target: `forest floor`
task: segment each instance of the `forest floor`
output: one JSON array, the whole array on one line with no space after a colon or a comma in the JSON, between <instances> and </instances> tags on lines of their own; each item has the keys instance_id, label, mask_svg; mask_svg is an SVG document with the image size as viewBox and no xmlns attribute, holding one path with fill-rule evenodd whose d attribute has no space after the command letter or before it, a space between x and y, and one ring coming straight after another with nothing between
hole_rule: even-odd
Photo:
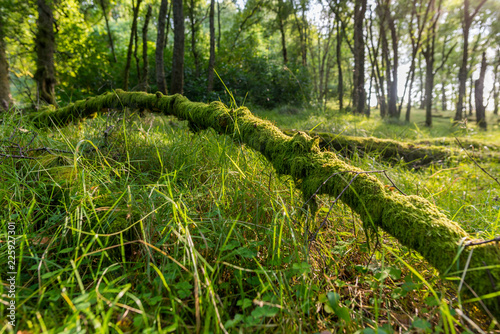
<instances>
[{"instance_id":1,"label":"forest floor","mask_svg":"<svg viewBox=\"0 0 500 334\"><path fill-rule=\"evenodd\" d=\"M375 236L366 233L358 216L341 203L332 206L327 225L312 244L307 241L330 209L333 198L321 197L319 213L313 218L303 207L303 200L290 178L277 176L269 162L258 153L210 130L192 134L185 123L172 118L129 113L102 116L60 129L39 130L15 123L14 118L5 117L0 128L0 137L4 139L0 153L31 158L3 158L0 162L0 194L2 237L15 228L15 269L0 268L0 314L7 314L8 285L5 280L6 270L16 272L16 329L9 327L7 320L1 320L0 331L28 333L115 333L160 332L214 333L218 332L329 333L407 333L500 331L500 325L475 305L463 300L451 276L442 277L417 254L382 232ZM424 196L471 234L488 240L500 234L500 186L466 155L458 159L445 159L415 170L403 162L388 164L375 153L370 155L351 155L347 162L367 171L384 169L403 192ZM446 137L480 141L480 150L496 149L493 144L500 143L499 118L491 117L488 132L479 132L473 123L452 124L451 113L439 113L430 129L423 126L424 111L414 110L411 123L381 121L374 109L371 118L342 114L330 106L324 110L282 107L269 111L252 109L258 116L272 121L281 128L412 141ZM478 161L479 165L494 177L500 177L499 161ZM1 263L8 263L9 244L2 242L0 248ZM465 147L473 157L478 148Z\"/></svg>"}]
</instances>

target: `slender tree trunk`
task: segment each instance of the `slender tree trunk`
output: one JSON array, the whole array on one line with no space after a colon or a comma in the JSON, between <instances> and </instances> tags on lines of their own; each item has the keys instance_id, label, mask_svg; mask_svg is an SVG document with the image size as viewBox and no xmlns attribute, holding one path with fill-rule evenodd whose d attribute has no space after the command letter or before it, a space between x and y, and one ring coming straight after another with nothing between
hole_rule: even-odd
<instances>
[{"instance_id":1,"label":"slender tree trunk","mask_svg":"<svg viewBox=\"0 0 500 334\"><path fill-rule=\"evenodd\" d=\"M37 31L35 44L36 46L37 58L36 62L37 68L35 75L35 79L37 83L37 100L50 104L56 105L55 96L55 87L56 81L55 74L54 55L56 47L55 43L54 26L54 20L51 5L45 0L38 0L38 31Z\"/></svg>"},{"instance_id":2,"label":"slender tree trunk","mask_svg":"<svg viewBox=\"0 0 500 334\"><path fill-rule=\"evenodd\" d=\"M484 100L484 81L487 65L485 52L482 53L482 58L479 78L475 82L475 101L477 122L478 126L483 129L487 129L487 124L485 112Z\"/></svg>"},{"instance_id":3,"label":"slender tree trunk","mask_svg":"<svg viewBox=\"0 0 500 334\"><path fill-rule=\"evenodd\" d=\"M426 116L425 125L429 127L432 126L432 100L433 96L434 78L434 55L433 51L429 50L429 52L425 54L426 60L426 64L425 87L425 102Z\"/></svg>"},{"instance_id":4,"label":"slender tree trunk","mask_svg":"<svg viewBox=\"0 0 500 334\"><path fill-rule=\"evenodd\" d=\"M342 42L341 27L341 23L339 18L336 14L337 20L337 33L336 58L338 73L338 90L339 106L339 110L342 111L343 109L343 101L344 89L343 82L342 61L341 50Z\"/></svg>"},{"instance_id":5,"label":"slender tree trunk","mask_svg":"<svg viewBox=\"0 0 500 334\"><path fill-rule=\"evenodd\" d=\"M306 5L302 4L302 26L303 28L301 48L302 60L302 64L303 66L307 66L307 21L305 15L305 6Z\"/></svg>"},{"instance_id":6,"label":"slender tree trunk","mask_svg":"<svg viewBox=\"0 0 500 334\"><path fill-rule=\"evenodd\" d=\"M183 2L182 0L173 0L174 33L174 48L173 52L172 75L172 80L171 87L173 95L174 94L178 93L183 95L184 75L184 25Z\"/></svg>"},{"instance_id":7,"label":"slender tree trunk","mask_svg":"<svg viewBox=\"0 0 500 334\"><path fill-rule=\"evenodd\" d=\"M142 32L143 50L143 63L142 86L142 90L148 92L149 88L148 78L149 74L148 50L147 41L147 35L149 23L151 16L152 12L152 8L149 4L148 7Z\"/></svg>"},{"instance_id":8,"label":"slender tree trunk","mask_svg":"<svg viewBox=\"0 0 500 334\"><path fill-rule=\"evenodd\" d=\"M140 60L138 55L139 39L138 31L137 27L136 27L134 39L134 57L136 66L137 78L139 80L137 80L139 87L142 83L142 73L140 69Z\"/></svg>"},{"instance_id":9,"label":"slender tree trunk","mask_svg":"<svg viewBox=\"0 0 500 334\"><path fill-rule=\"evenodd\" d=\"M167 17L165 25L165 39L164 46L162 47L166 48L168 44L168 38L170 30L170 20L172 12L173 5L173 1L172 0L168 6L168 8Z\"/></svg>"},{"instance_id":10,"label":"slender tree trunk","mask_svg":"<svg viewBox=\"0 0 500 334\"><path fill-rule=\"evenodd\" d=\"M446 87L445 80L443 80L441 87L441 107L442 111L447 111L447 102L446 91Z\"/></svg>"},{"instance_id":11,"label":"slender tree trunk","mask_svg":"<svg viewBox=\"0 0 500 334\"><path fill-rule=\"evenodd\" d=\"M422 63L421 58L422 58L421 54L423 53L419 53L418 62L419 73L420 91L420 104L419 109L425 109L425 84L423 72L422 67Z\"/></svg>"},{"instance_id":12,"label":"slender tree trunk","mask_svg":"<svg viewBox=\"0 0 500 334\"><path fill-rule=\"evenodd\" d=\"M366 10L367 0L355 0L354 17L354 62L353 81L354 85L353 92L353 108L355 113L360 114L364 113L366 102L365 79L364 66L365 50L363 31L363 26Z\"/></svg>"},{"instance_id":13,"label":"slender tree trunk","mask_svg":"<svg viewBox=\"0 0 500 334\"><path fill-rule=\"evenodd\" d=\"M469 13L470 5L469 0L464 0L464 12L462 24L463 36L464 40L462 54L462 62L460 67L458 76L459 82L458 98L456 112L455 117L455 121L461 120L464 116L464 99L466 92L466 83L468 71L468 59L469 31L474 18L480 9L484 4L487 0L482 0L477 6L475 10L472 14Z\"/></svg>"},{"instance_id":14,"label":"slender tree trunk","mask_svg":"<svg viewBox=\"0 0 500 334\"><path fill-rule=\"evenodd\" d=\"M500 77L499 73L498 68L500 64L500 49L497 49L495 66L494 67L494 73L493 90L493 94L494 110L493 111L494 115L498 115L499 105L500 81Z\"/></svg>"},{"instance_id":15,"label":"slender tree trunk","mask_svg":"<svg viewBox=\"0 0 500 334\"><path fill-rule=\"evenodd\" d=\"M284 65L288 63L288 58L286 44L286 39L285 24L284 20L282 16L283 7L284 5L282 0L279 0L279 4L280 4L277 15L279 29L281 34L282 52Z\"/></svg>"},{"instance_id":16,"label":"slender tree trunk","mask_svg":"<svg viewBox=\"0 0 500 334\"><path fill-rule=\"evenodd\" d=\"M473 104L474 88L474 81L472 76L470 76L469 92L467 101L468 103L468 116L471 117L473 116L473 108L474 110Z\"/></svg>"},{"instance_id":17,"label":"slender tree trunk","mask_svg":"<svg viewBox=\"0 0 500 334\"><path fill-rule=\"evenodd\" d=\"M157 31L157 35L155 55L156 80L157 86L157 90L164 94L168 93L166 82L164 68L164 56L165 34L165 23L168 5L168 0L162 0L160 5L158 22Z\"/></svg>"},{"instance_id":18,"label":"slender tree trunk","mask_svg":"<svg viewBox=\"0 0 500 334\"><path fill-rule=\"evenodd\" d=\"M398 93L397 89L398 81L398 74L397 72L399 64L398 43L398 39L394 20L392 17L388 17L388 25L391 35L391 40L393 55L392 78L390 82L389 89L389 116L399 119L399 114L397 106Z\"/></svg>"},{"instance_id":19,"label":"slender tree trunk","mask_svg":"<svg viewBox=\"0 0 500 334\"><path fill-rule=\"evenodd\" d=\"M462 53L462 62L459 71L458 79L459 79L458 99L455 117L454 116L455 121L459 121L463 119L464 115L463 113L464 105L464 98L466 91L467 68L468 56L468 42L469 28L464 22L463 31L464 41ZM465 7L464 11L468 10L468 5L469 1L465 0L466 7Z\"/></svg>"},{"instance_id":20,"label":"slender tree trunk","mask_svg":"<svg viewBox=\"0 0 500 334\"><path fill-rule=\"evenodd\" d=\"M218 27L217 44L217 48L218 52L220 50L221 32L221 18L220 13L221 15L221 10L219 1L217 1L217 11Z\"/></svg>"},{"instance_id":21,"label":"slender tree trunk","mask_svg":"<svg viewBox=\"0 0 500 334\"><path fill-rule=\"evenodd\" d=\"M109 42L111 49L113 58L113 62L116 63L117 61L116 53L115 52L113 39L111 31L109 25L108 15L105 4L104 0L100 0L100 4L102 8L105 20L106 26Z\"/></svg>"},{"instance_id":22,"label":"slender tree trunk","mask_svg":"<svg viewBox=\"0 0 500 334\"><path fill-rule=\"evenodd\" d=\"M10 90L9 69L9 64L6 55L6 50L4 24L5 24L4 17L5 13L0 10L0 112L9 110L12 103L12 98Z\"/></svg>"},{"instance_id":23,"label":"slender tree trunk","mask_svg":"<svg viewBox=\"0 0 500 334\"><path fill-rule=\"evenodd\" d=\"M207 90L209 93L213 90L214 80L215 53L215 24L214 20L215 4L215 0L211 0L210 5L209 21L210 29L210 51L208 71L208 85Z\"/></svg>"},{"instance_id":24,"label":"slender tree trunk","mask_svg":"<svg viewBox=\"0 0 500 334\"><path fill-rule=\"evenodd\" d=\"M127 58L125 67L124 72L124 82L123 86L125 91L129 90L128 89L129 79L130 66L131 66L132 53L134 45L134 37L136 36L137 30L137 19L139 11L139 8L142 0L137 0L137 4L133 9L133 19L130 36L128 49L127 54Z\"/></svg>"},{"instance_id":25,"label":"slender tree trunk","mask_svg":"<svg viewBox=\"0 0 500 334\"><path fill-rule=\"evenodd\" d=\"M196 21L195 4L194 0L190 0L189 14L189 18L191 27L191 51L193 56L195 68L195 77L199 79L201 71L200 68L200 56L197 47L196 43L198 28L198 22Z\"/></svg>"}]
</instances>

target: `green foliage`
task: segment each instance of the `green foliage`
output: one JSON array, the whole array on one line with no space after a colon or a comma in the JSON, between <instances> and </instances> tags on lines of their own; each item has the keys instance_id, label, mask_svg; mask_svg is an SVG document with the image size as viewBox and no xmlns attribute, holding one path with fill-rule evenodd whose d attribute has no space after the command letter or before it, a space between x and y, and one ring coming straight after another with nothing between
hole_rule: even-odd
<instances>
[{"instance_id":1,"label":"green foliage","mask_svg":"<svg viewBox=\"0 0 500 334\"><path fill-rule=\"evenodd\" d=\"M228 332L258 332L335 331L388 333L406 328L450 332L449 321L461 332L468 330L454 316L441 311L453 286L441 280L422 258L383 233L383 248L368 248L359 217L344 205L334 206L327 224L313 245L308 245L311 217L302 210L303 202L289 180L276 175L267 161L247 147L234 144L230 138L207 131L191 134L184 123L169 117L141 118L135 113L90 120L60 129L36 130L26 125L22 129L39 132L32 145L66 150L72 153L32 152L36 160L2 160L1 204L5 209L0 215L3 236L6 220L15 220L19 227L18 250L18 279L23 286L18 291L20 330L42 331L85 330L90 332L139 331L191 332L197 325L196 303L198 299L201 330L217 332L222 324ZM407 192L421 194L434 201L471 232L481 230L486 238L499 234L498 209L493 209L497 191L473 164L466 161L450 170L435 166L414 173L401 166L390 167L369 157L354 157L352 161L365 170L390 168L393 180ZM98 228L101 221L128 214L131 209L130 229L114 236ZM485 329L489 326L475 308L463 303L472 319ZM426 284L387 251L388 247L421 274ZM320 195L318 219L327 212L331 200ZM31 141L32 132L20 132L15 136L23 147ZM13 119L0 129L4 139L12 134ZM430 294L429 286L438 294L439 301ZM298 115L314 117L313 113L303 111ZM106 139L102 133L114 124ZM460 307L459 301L451 301L450 307ZM495 164L489 164L493 172L500 172ZM386 126L386 136L392 136L392 130ZM1 243L0 254L6 254Z\"/></svg>"}]
</instances>

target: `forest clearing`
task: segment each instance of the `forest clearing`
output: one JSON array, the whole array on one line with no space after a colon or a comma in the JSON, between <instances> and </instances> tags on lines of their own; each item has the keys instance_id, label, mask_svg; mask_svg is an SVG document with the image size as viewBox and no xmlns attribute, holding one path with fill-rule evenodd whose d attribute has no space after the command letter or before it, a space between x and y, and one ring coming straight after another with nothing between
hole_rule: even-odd
<instances>
[{"instance_id":1,"label":"forest clearing","mask_svg":"<svg viewBox=\"0 0 500 334\"><path fill-rule=\"evenodd\" d=\"M500 2L492 0L455 2L442 0L378 1L249 0L245 2L188 0L8 1L0 5L0 254L0 332L11 333L427 333L500 333L500 131L499 102Z\"/></svg>"}]
</instances>

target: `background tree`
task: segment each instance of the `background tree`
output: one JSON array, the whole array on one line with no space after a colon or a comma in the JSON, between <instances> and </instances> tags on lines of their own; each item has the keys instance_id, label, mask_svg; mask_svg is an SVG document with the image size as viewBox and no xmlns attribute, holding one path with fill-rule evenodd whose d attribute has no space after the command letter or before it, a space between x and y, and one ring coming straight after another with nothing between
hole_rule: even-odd
<instances>
[{"instance_id":1,"label":"background tree","mask_svg":"<svg viewBox=\"0 0 500 334\"><path fill-rule=\"evenodd\" d=\"M110 29L108 17L108 12L106 8L105 0L100 0L100 4L102 9L104 18L105 20L107 33L112 54L113 60L116 64L117 60L117 59L115 51L113 37Z\"/></svg>"},{"instance_id":2,"label":"background tree","mask_svg":"<svg viewBox=\"0 0 500 334\"><path fill-rule=\"evenodd\" d=\"M209 58L207 91L210 93L213 89L214 79L215 54L215 22L214 18L215 14L215 0L211 0L210 2L209 25L210 23L210 54Z\"/></svg>"},{"instance_id":3,"label":"background tree","mask_svg":"<svg viewBox=\"0 0 500 334\"><path fill-rule=\"evenodd\" d=\"M37 31L35 43L37 55L35 79L37 84L37 101L39 101L54 105L56 104L55 97L56 74L54 60L54 54L56 49L54 29L54 19L51 4L48 0L37 0L38 10Z\"/></svg>"},{"instance_id":4,"label":"background tree","mask_svg":"<svg viewBox=\"0 0 500 334\"><path fill-rule=\"evenodd\" d=\"M365 48L363 28L365 17L367 2L366 0L356 0L354 6L354 48L353 52L354 56L354 62L353 81L354 85L353 90L353 101L354 111L359 114L363 114L365 109L366 102L365 79L365 70L364 66L365 52Z\"/></svg>"},{"instance_id":5,"label":"background tree","mask_svg":"<svg viewBox=\"0 0 500 334\"><path fill-rule=\"evenodd\" d=\"M142 0L137 0L137 4L134 6L134 0L132 1L133 17L132 24L130 34L126 63L124 71L124 85L123 83L124 90L128 90L129 76L132 55L134 42L134 38L136 38L137 32L137 20L139 12L139 8ZM138 60L136 55L136 61L138 67ZM137 47L137 41L136 44ZM138 73L139 76L139 70Z\"/></svg>"},{"instance_id":6,"label":"background tree","mask_svg":"<svg viewBox=\"0 0 500 334\"><path fill-rule=\"evenodd\" d=\"M8 110L12 102L12 98L10 90L9 67L8 61L6 53L5 36L5 17L3 12L0 7L0 111L4 110Z\"/></svg>"},{"instance_id":7,"label":"background tree","mask_svg":"<svg viewBox=\"0 0 500 334\"><path fill-rule=\"evenodd\" d=\"M167 94L167 86L165 77L164 64L164 54L166 31L165 25L168 7L168 0L162 0L160 5L158 22L157 29L157 35L155 55L156 82L157 86L157 90L163 93L163 94Z\"/></svg>"},{"instance_id":8,"label":"background tree","mask_svg":"<svg viewBox=\"0 0 500 334\"><path fill-rule=\"evenodd\" d=\"M487 123L485 114L484 97L484 81L487 67L486 54L484 51L482 54L482 58L479 78L474 82L475 90L475 102L477 122L480 128L485 129L487 128Z\"/></svg>"},{"instance_id":9,"label":"background tree","mask_svg":"<svg viewBox=\"0 0 500 334\"><path fill-rule=\"evenodd\" d=\"M463 112L464 106L464 99L466 91L466 83L468 71L469 39L469 35L471 26L475 17L479 11L486 1L487 0L482 0L476 7L475 12L470 13L470 0L464 0L462 23L463 40L462 59L461 64L458 75L459 83L458 98L455 119L457 121L461 120L464 116Z\"/></svg>"},{"instance_id":10,"label":"background tree","mask_svg":"<svg viewBox=\"0 0 500 334\"><path fill-rule=\"evenodd\" d=\"M148 78L149 74L148 51L148 37L147 39L149 22L152 14L152 9L151 5L148 5L147 11L142 31L143 53L143 57L142 55L143 61L142 82L141 87L146 93L149 89Z\"/></svg>"},{"instance_id":11,"label":"background tree","mask_svg":"<svg viewBox=\"0 0 500 334\"><path fill-rule=\"evenodd\" d=\"M183 93L184 81L184 43L185 39L184 32L184 25L183 0L173 0L173 7L174 29L174 42L172 62L172 73L171 92L174 94L178 93L181 94Z\"/></svg>"}]
</instances>

